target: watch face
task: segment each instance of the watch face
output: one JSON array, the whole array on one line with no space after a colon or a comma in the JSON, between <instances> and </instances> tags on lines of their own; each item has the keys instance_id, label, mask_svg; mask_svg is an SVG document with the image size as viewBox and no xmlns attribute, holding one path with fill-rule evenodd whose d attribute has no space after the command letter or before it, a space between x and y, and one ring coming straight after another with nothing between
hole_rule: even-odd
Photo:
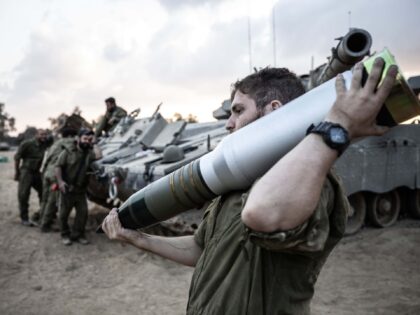
<instances>
[{"instance_id":1,"label":"watch face","mask_svg":"<svg viewBox=\"0 0 420 315\"><path fill-rule=\"evenodd\" d=\"M344 130L342 128L332 127L330 130L330 138L333 143L342 144L348 143L347 142L348 140Z\"/></svg>"}]
</instances>

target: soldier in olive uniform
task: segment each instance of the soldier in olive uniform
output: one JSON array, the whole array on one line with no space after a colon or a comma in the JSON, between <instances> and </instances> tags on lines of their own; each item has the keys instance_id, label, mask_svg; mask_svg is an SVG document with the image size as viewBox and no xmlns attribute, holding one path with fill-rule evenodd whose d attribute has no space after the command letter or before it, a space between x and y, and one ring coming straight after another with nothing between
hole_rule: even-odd
<instances>
[{"instance_id":1,"label":"soldier in olive uniform","mask_svg":"<svg viewBox=\"0 0 420 315\"><path fill-rule=\"evenodd\" d=\"M76 129L65 128L61 132L62 138L56 141L52 147L51 146L47 152L43 167L43 199L40 223L42 232L47 232L51 231L51 226L58 209L57 205L59 193L58 184L55 175L55 167L59 156L63 150L70 150L73 148L75 141L75 136L78 134Z\"/></svg>"},{"instance_id":2,"label":"soldier in olive uniform","mask_svg":"<svg viewBox=\"0 0 420 315\"><path fill-rule=\"evenodd\" d=\"M56 164L55 173L61 193L59 203L59 221L63 244L67 245L71 245L73 241L77 241L82 244L89 244L84 235L88 212L86 195L87 191L88 177L88 172L91 162L101 157L100 149L94 143L94 134L92 130L82 129L74 146L69 150L62 151ZM73 207L75 208L76 212L74 223L71 230L68 224L68 218Z\"/></svg>"},{"instance_id":3,"label":"soldier in olive uniform","mask_svg":"<svg viewBox=\"0 0 420 315\"><path fill-rule=\"evenodd\" d=\"M45 151L47 147L47 133L45 130L39 129L34 139L27 140L21 143L15 155L15 180L19 182L18 189L18 196L20 215L22 224L26 226L30 226L34 225L29 220L29 216L28 212L30 192L32 186L37 192L41 203L42 197L42 181L40 171L40 169Z\"/></svg>"},{"instance_id":4,"label":"soldier in olive uniform","mask_svg":"<svg viewBox=\"0 0 420 315\"><path fill-rule=\"evenodd\" d=\"M334 163L353 138L383 134L389 129L376 124L376 117L393 86L398 69L394 65L389 68L379 87L384 61L379 57L375 62L364 86L362 84L363 64L355 65L350 88L347 88L342 74L336 77L336 100L323 122L313 129L289 152L279 160L246 191L233 191L216 198L205 212L204 217L194 236L164 238L122 228L116 209L112 210L101 226L111 239L122 240L140 248L195 268L190 287L187 314L310 314L310 303L313 296L317 278L329 254L344 234L348 201L331 169ZM285 69L271 69L267 68L252 74L233 84L231 114L226 126L231 133L283 106L293 106L286 103L305 92L298 78ZM347 141L339 140L333 130L339 131ZM280 142L283 135L278 134Z\"/></svg>"},{"instance_id":5,"label":"soldier in olive uniform","mask_svg":"<svg viewBox=\"0 0 420 315\"><path fill-rule=\"evenodd\" d=\"M107 109L105 114L99 123L95 131L96 138L102 136L103 132L107 135L107 133L111 131L118 123L121 119L127 116L127 112L122 108L116 105L115 98L111 97L105 100L106 107Z\"/></svg>"}]
</instances>

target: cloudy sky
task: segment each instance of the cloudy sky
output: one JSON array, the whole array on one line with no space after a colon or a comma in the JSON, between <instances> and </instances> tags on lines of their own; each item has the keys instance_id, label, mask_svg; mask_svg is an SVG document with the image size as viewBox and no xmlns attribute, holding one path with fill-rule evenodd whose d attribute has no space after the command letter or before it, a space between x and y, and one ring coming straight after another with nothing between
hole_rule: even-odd
<instances>
[{"instance_id":1,"label":"cloudy sky","mask_svg":"<svg viewBox=\"0 0 420 315\"><path fill-rule=\"evenodd\" d=\"M231 83L249 73L248 19L251 27L251 58L253 68L274 65L273 35L276 43L276 65L288 67L298 74L308 73L313 55L315 65L324 64L336 37L346 34L350 25L368 30L373 37L373 51L379 51L386 45L393 53L406 76L420 75L420 0L351 0L345 1L323 0L177 0L30 0L0 0L0 33L1 47L0 70L0 102L6 103L6 111L15 117L20 131L28 125L48 127L48 117L54 117L63 112L70 113L77 104L82 110L82 115L89 120L97 118L105 109L103 99L114 95L118 104L130 111L140 107L144 116L150 115L159 103L163 102L161 113L168 118L176 112L186 115L192 113L202 121L209 121L213 110L228 96ZM273 11L276 27L273 33Z\"/></svg>"}]
</instances>

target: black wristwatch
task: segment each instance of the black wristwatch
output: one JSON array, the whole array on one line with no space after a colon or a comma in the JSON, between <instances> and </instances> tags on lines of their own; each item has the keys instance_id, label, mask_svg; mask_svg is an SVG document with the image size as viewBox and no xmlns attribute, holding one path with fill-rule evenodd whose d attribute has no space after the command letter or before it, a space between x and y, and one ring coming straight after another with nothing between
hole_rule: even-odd
<instances>
[{"instance_id":1,"label":"black wristwatch","mask_svg":"<svg viewBox=\"0 0 420 315\"><path fill-rule=\"evenodd\" d=\"M321 135L325 143L331 148L337 151L340 156L343 151L347 148L350 143L348 132L345 128L338 124L326 121L323 121L316 126L312 124L307 130L307 135L313 133Z\"/></svg>"}]
</instances>

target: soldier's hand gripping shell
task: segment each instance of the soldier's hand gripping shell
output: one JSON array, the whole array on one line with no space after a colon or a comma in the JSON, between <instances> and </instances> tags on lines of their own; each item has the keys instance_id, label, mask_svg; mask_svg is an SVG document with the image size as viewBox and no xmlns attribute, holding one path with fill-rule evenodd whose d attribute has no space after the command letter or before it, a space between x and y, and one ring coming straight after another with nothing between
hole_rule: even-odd
<instances>
[{"instance_id":1,"label":"soldier's hand gripping shell","mask_svg":"<svg viewBox=\"0 0 420 315\"><path fill-rule=\"evenodd\" d=\"M377 136L381 135L387 131L389 127L380 126L376 124L376 118L385 100L391 91L399 69L394 65L389 68L382 83L378 86L381 79L384 63L383 58L376 58L371 72L366 81L366 85L362 85L363 67L362 63L357 64L354 70L350 90L346 89L344 79L342 75L338 75L336 81L336 88L337 98L333 106L327 115L326 120L338 123L347 129L351 138L370 136Z\"/></svg>"}]
</instances>

